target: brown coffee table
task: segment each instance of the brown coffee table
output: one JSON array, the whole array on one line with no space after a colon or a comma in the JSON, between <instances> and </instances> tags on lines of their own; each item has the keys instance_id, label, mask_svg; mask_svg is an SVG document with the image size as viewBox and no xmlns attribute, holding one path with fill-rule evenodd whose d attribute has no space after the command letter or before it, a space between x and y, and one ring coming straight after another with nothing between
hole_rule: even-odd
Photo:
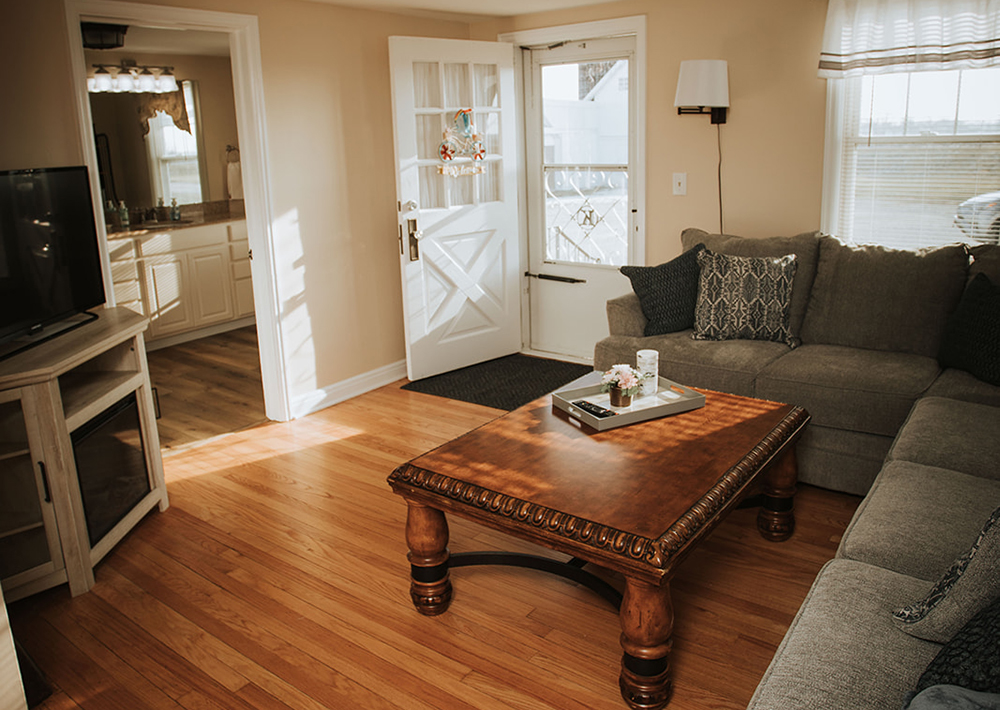
<instances>
[{"instance_id":1,"label":"brown coffee table","mask_svg":"<svg viewBox=\"0 0 1000 710\"><path fill-rule=\"evenodd\" d=\"M707 396L704 408L599 433L571 418L546 396L505 415L397 468L387 480L408 504L406 532L411 568L410 595L418 611L430 616L445 612L452 598L449 567L483 563L520 564L556 572L591 586L614 602L616 592L579 567L588 562L622 573L625 584L620 606L623 656L619 682L623 698L633 708L663 708L670 692L669 663L673 617L669 581L679 562L733 509L750 494L763 492L757 527L768 540L787 540L794 527L792 504L797 477L793 444L810 419L804 410L794 406L701 390ZM460 516L573 557L569 564L538 557L476 553L450 556L447 546L449 533L445 513Z\"/></svg>"}]
</instances>

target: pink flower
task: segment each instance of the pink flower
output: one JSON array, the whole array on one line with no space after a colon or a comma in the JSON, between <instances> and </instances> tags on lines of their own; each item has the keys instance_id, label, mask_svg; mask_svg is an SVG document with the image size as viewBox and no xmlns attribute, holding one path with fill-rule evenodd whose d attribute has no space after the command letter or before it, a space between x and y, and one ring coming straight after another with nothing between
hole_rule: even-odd
<instances>
[{"instance_id":1,"label":"pink flower","mask_svg":"<svg viewBox=\"0 0 1000 710\"><path fill-rule=\"evenodd\" d=\"M642 378L641 374L632 367L626 364L617 364L603 374L602 379L602 391L606 391L613 387L621 388L627 394L634 394L638 388Z\"/></svg>"}]
</instances>

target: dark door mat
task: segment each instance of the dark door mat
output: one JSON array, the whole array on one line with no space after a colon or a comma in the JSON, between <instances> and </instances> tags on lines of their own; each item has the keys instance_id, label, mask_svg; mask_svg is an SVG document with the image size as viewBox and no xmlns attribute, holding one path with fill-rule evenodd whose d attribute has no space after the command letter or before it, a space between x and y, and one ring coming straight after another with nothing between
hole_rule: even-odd
<instances>
[{"instance_id":1,"label":"dark door mat","mask_svg":"<svg viewBox=\"0 0 1000 710\"><path fill-rule=\"evenodd\" d=\"M510 411L544 395L593 370L590 366L518 354L514 354L405 384L402 389L439 396Z\"/></svg>"}]
</instances>

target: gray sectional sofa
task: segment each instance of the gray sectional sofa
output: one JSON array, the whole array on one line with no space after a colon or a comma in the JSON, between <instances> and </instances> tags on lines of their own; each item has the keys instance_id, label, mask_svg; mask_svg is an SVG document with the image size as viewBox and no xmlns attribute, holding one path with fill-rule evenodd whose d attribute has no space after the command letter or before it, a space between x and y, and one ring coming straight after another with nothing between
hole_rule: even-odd
<instances>
[{"instance_id":1,"label":"gray sectional sofa","mask_svg":"<svg viewBox=\"0 0 1000 710\"><path fill-rule=\"evenodd\" d=\"M995 292L974 310L970 283L979 272L1000 285L1000 246L950 247L917 253L849 246L817 234L754 240L686 230L682 238L685 251L703 243L709 251L740 256L776 257L795 253L798 264L787 308L793 343L764 340L695 340L691 329L646 336L645 303L633 293L607 302L611 335L595 347L595 369L633 360L637 349L658 349L661 374L684 384L797 404L809 410L813 421L797 447L801 482L865 496L835 555L816 579L750 703L751 710L902 708L919 689L909 709L1000 707L1000 695L980 696L967 689L1000 693L1000 388L961 369L940 365L953 342L968 342L969 313L991 308L984 336L975 341L994 354L970 367L979 374L1000 372L996 344L1000 338L1000 302Z\"/></svg>"}]
</instances>

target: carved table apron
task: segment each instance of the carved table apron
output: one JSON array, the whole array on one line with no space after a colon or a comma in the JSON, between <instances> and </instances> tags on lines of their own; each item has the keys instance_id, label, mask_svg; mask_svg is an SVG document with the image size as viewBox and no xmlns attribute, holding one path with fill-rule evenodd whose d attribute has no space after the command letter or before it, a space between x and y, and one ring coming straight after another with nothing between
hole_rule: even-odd
<instances>
[{"instance_id":1,"label":"carved table apron","mask_svg":"<svg viewBox=\"0 0 1000 710\"><path fill-rule=\"evenodd\" d=\"M787 540L794 527L792 504L797 476L793 445L810 418L798 407L707 391L705 407L689 412L597 433L551 405L551 396L540 398L397 468L387 481L408 503L406 532L411 568L411 597L418 611L431 616L445 612L451 600L451 586L449 564L447 513L463 517L523 539L621 573L626 581L620 607L623 655L619 680L622 696L632 708L661 708L670 695L669 659L673 621L669 581L679 561L748 495L762 489L763 504L757 518L758 529L768 540ZM551 568L561 563L543 560Z\"/></svg>"}]
</instances>

